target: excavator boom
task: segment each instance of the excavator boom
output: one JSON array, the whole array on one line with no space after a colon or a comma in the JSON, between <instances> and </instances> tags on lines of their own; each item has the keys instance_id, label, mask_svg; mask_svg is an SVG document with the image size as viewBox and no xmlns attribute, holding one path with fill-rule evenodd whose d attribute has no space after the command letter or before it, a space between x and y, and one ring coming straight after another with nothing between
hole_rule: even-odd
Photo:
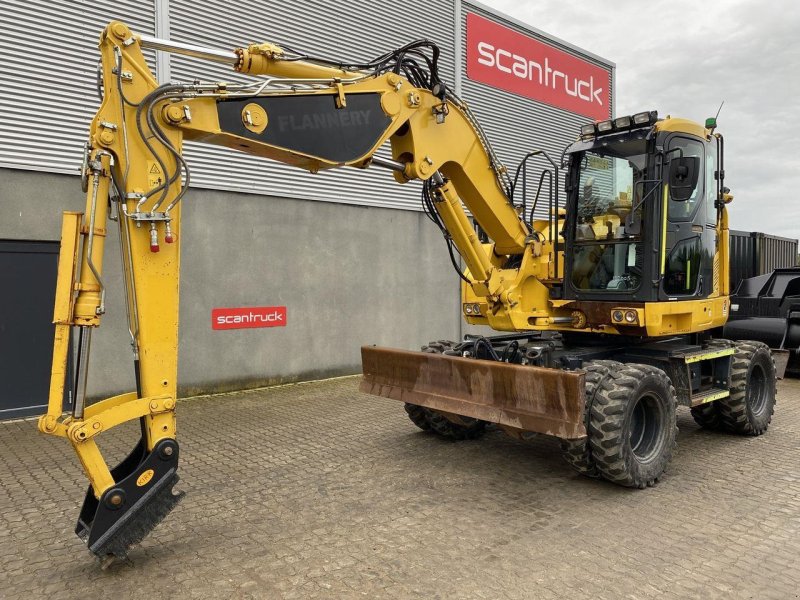
<instances>
[{"instance_id":1,"label":"excavator boom","mask_svg":"<svg viewBox=\"0 0 800 600\"><path fill-rule=\"evenodd\" d=\"M76 531L102 561L123 558L177 503L181 495L174 493L179 452L176 434L178 295L179 290L182 200L190 183L190 169L182 155L183 140L219 145L313 171L343 167L388 169L399 184L421 179L429 213L444 235L452 257L458 251L468 268L461 274L474 293L502 309L518 302L508 291L512 282L501 276L502 257L524 255L531 231L511 202L509 178L471 112L438 77L438 48L427 42L417 42L362 65L347 66L296 56L272 44L257 44L231 51L219 51L137 35L121 22L109 23L99 40L104 96L90 128L82 174L86 198L85 213L64 213L55 318L56 330L48 412L38 421L41 432L68 438L90 482ZM88 362L91 336L105 311L104 248L108 223L115 223L119 232L136 391L90 404L87 399ZM263 77L251 83L173 83L158 85L141 52L153 48L230 64L236 71ZM135 418L141 422L142 439L126 460L110 470L96 443L98 435ZM573 436L581 433L577 396L562 395L563 424ZM65 382L68 344L77 337L78 357L75 382ZM75 399L72 415L60 414L64 386L72 385ZM465 206L491 237L491 248L480 241L465 212ZM494 381L512 389L518 376L514 369L499 369ZM393 158L375 155L388 141ZM427 72L411 66L410 59L426 62ZM394 362L401 356L384 352L384 361ZM487 363L484 372L498 368Z\"/></svg>"}]
</instances>

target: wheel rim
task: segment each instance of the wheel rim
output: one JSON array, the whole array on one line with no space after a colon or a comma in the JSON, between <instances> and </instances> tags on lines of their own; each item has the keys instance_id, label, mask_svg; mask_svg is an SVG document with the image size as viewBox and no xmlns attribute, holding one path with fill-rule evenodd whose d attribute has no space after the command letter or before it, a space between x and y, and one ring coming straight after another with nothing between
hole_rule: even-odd
<instances>
[{"instance_id":1,"label":"wheel rim","mask_svg":"<svg viewBox=\"0 0 800 600\"><path fill-rule=\"evenodd\" d=\"M766 375L763 368L760 364L754 364L750 374L750 379L747 386L747 392L746 401L753 414L757 415L762 412L767 403L768 392L766 382Z\"/></svg>"},{"instance_id":2,"label":"wheel rim","mask_svg":"<svg viewBox=\"0 0 800 600\"><path fill-rule=\"evenodd\" d=\"M644 395L638 399L631 414L630 433L630 447L635 457L641 462L646 462L658 454L660 437L662 420L657 398L651 395Z\"/></svg>"}]
</instances>

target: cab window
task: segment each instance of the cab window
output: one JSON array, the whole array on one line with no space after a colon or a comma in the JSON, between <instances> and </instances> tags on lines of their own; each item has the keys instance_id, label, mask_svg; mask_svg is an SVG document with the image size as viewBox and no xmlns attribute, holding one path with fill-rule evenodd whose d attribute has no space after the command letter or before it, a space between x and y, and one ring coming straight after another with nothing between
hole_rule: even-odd
<instances>
[{"instance_id":1,"label":"cab window","mask_svg":"<svg viewBox=\"0 0 800 600\"><path fill-rule=\"evenodd\" d=\"M702 247L700 237L692 237L676 244L669 256L666 266L664 282L664 291L671 296L694 294L697 288L698 276L700 270L702 257Z\"/></svg>"},{"instance_id":2,"label":"cab window","mask_svg":"<svg viewBox=\"0 0 800 600\"><path fill-rule=\"evenodd\" d=\"M690 198L685 201L679 201L673 200L671 196L669 200L668 217L670 221L683 221L692 219L704 196L704 177L698 177L698 182ZM691 157L698 157L700 165L705 165L703 144L698 141L681 137L673 137L670 143L669 151L671 158L676 159L680 156Z\"/></svg>"}]
</instances>

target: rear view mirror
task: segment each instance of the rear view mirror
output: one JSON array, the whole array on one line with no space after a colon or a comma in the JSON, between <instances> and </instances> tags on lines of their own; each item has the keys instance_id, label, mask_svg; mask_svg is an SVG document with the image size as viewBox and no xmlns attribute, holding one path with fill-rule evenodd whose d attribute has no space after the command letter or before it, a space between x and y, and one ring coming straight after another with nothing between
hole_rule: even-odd
<instances>
[{"instance_id":1,"label":"rear view mirror","mask_svg":"<svg viewBox=\"0 0 800 600\"><path fill-rule=\"evenodd\" d=\"M671 198L676 201L686 201L691 198L698 183L700 161L698 157L684 156L670 160L669 175L669 182Z\"/></svg>"}]
</instances>

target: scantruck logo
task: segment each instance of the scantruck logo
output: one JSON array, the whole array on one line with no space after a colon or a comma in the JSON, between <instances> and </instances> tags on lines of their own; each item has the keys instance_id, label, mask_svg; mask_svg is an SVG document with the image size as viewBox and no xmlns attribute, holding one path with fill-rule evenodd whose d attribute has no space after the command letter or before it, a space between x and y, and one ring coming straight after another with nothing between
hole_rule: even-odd
<instances>
[{"instance_id":1,"label":"scantruck logo","mask_svg":"<svg viewBox=\"0 0 800 600\"><path fill-rule=\"evenodd\" d=\"M608 85L609 73L600 67L501 25L472 13L467 13L467 75L470 79L541 102L598 120L606 119L611 116Z\"/></svg>"},{"instance_id":2,"label":"scantruck logo","mask_svg":"<svg viewBox=\"0 0 800 600\"><path fill-rule=\"evenodd\" d=\"M212 309L212 329L217 330L247 328L280 327L286 326L287 318L287 310L285 306L272 306L270 307L215 308Z\"/></svg>"}]
</instances>

